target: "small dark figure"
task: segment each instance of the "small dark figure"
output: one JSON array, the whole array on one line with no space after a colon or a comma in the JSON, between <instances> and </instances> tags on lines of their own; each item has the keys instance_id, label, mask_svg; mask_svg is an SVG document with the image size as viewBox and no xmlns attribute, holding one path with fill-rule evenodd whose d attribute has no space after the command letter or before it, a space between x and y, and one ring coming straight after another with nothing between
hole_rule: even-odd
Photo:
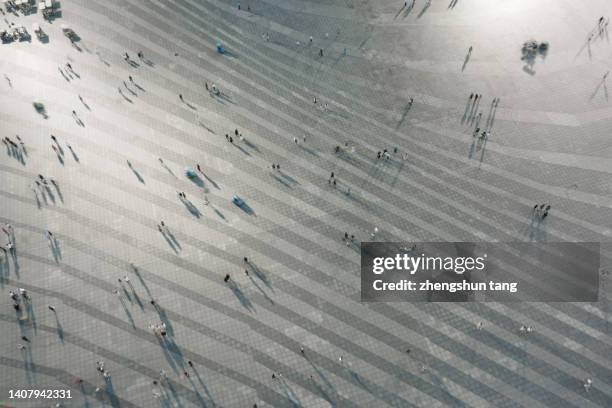
<instances>
[{"instance_id":1,"label":"small dark figure","mask_svg":"<svg viewBox=\"0 0 612 408\"><path fill-rule=\"evenodd\" d=\"M319 54L322 58L323 55L323 49L320 49Z\"/></svg>"},{"instance_id":2,"label":"small dark figure","mask_svg":"<svg viewBox=\"0 0 612 408\"><path fill-rule=\"evenodd\" d=\"M227 273L226 276L224 278L224 282L227 283L229 281L230 277L229 273L228 275Z\"/></svg>"}]
</instances>

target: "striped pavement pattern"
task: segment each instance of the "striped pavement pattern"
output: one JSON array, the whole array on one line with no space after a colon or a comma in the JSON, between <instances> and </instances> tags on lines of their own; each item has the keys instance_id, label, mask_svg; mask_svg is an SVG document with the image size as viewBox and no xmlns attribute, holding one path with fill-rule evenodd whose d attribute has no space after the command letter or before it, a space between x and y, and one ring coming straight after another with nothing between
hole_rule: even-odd
<instances>
[{"instance_id":1,"label":"striped pavement pattern","mask_svg":"<svg viewBox=\"0 0 612 408\"><path fill-rule=\"evenodd\" d=\"M14 226L17 258L3 257L0 271L0 404L23 407L55 406L56 400L9 400L10 389L64 389L73 392L62 406L165 407L577 407L612 407L612 341L610 337L609 274L612 252L612 146L609 140L612 118L604 75L610 65L608 31L597 33L597 18L612 13L610 2L463 0L417 0L411 10L402 3L373 0L254 0L240 4L235 0L66 0L56 6L62 11L50 24L39 14L5 14L0 25L40 23L50 40L0 44L0 134L24 141L28 154L16 155L8 149L0 157L0 222ZM380 241L602 241L600 299L597 303L360 304L359 245L345 246L344 233L354 234L358 242L368 241L375 227ZM550 43L550 52L528 68L520 58L521 43L532 38ZM33 301L16 313L7 292L26 288ZM530 213L535 202L553 204L549 218L535 222ZM168 339L162 342L149 330L149 323L167 323ZM61 24L67 24L81 37L74 48L62 33ZM55 180L58 187L32 188L38 173ZM193 183L183 173L198 162L205 174ZM492 130L485 143L471 137L475 126ZM377 150L399 148L390 161L376 160ZM230 202L234 193L244 199L251 211L242 211ZM105 380L95 368L101 359L112 376ZM31 107L34 101L45 103L46 120ZM484 95L476 107L467 101L471 91ZM58 247L50 248L44 231L53 231ZM55 135L64 154L52 151L50 135ZM205 91L205 82L222 90L220 97ZM225 141L238 128L246 140ZM24 351L16 349L22 335L31 340ZM518 333L521 324L535 327L527 337ZM155 385L161 368L168 374L163 386ZM162 235L156 227L164 219L171 234ZM332 171L338 178L336 188L326 182ZM185 191L190 204L181 203L176 192ZM594 380L588 393L582 385L586 377ZM244 256L250 258L249 275L244 275ZM132 66L122 59L127 51L136 63ZM215 51L217 42L228 50L223 56ZM229 272L235 285L222 282Z\"/></svg>"}]
</instances>

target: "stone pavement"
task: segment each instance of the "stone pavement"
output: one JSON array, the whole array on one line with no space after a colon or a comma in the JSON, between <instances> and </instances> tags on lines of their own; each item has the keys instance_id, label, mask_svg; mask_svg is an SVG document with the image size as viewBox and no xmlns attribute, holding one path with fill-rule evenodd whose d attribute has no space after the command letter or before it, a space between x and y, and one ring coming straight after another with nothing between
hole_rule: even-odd
<instances>
[{"instance_id":1,"label":"stone pavement","mask_svg":"<svg viewBox=\"0 0 612 408\"><path fill-rule=\"evenodd\" d=\"M599 16L612 17L610 1L514 0L419 0L407 10L400 1L258 0L243 2L214 0L64 0L59 6L61 13L50 25L39 15L6 14L0 25L40 23L50 40L0 44L0 136L23 139L28 153L16 158L8 148L0 157L0 221L15 228L17 259L3 258L0 270L0 404L30 408L55 406L56 400L9 400L9 389L66 389L73 394L62 406L196 407L387 407L612 407L612 340L610 336L610 246L604 246L600 301L594 304L450 304L360 304L359 249L341 241L345 231L366 242L376 226L380 241L612 241L612 116L605 74L611 66L609 30L596 31ZM521 44L530 39L549 42L549 52L527 67L521 59ZM15 313L7 291L25 287L32 297L31 305ZM535 203L552 203L551 215L542 223L531 223L531 209ZM57 181L58 187L31 188L38 173ZM73 48L59 25L68 24L81 38ZM148 327L165 321L168 339L160 341ZM199 163L204 174L192 183L183 172ZM390 161L376 160L376 152L397 147ZM250 211L243 211L230 202L234 193L244 199ZM162 368L169 375L165 387L152 386ZM53 231L59 247L52 251L43 233ZM106 381L95 368L101 359L112 376ZM486 140L471 137L476 126L491 132ZM32 108L35 101L45 104L47 120ZM219 86L221 97L205 91L205 82ZM55 135L64 154L52 151L50 135ZM522 324L536 328L528 337L517 333ZM158 232L159 220L164 220L173 237ZM471 92L484 95L476 106L468 99ZM588 376L594 380L589 393L581 385ZM326 182L332 171L339 182L335 188ZM184 191L191 204L182 204L176 191ZM125 51L137 62L133 67L122 58ZM215 50L218 41L228 50L223 56ZM237 127L245 137L243 142L232 134ZM243 256L252 261L245 276ZM235 286L222 282L229 272Z\"/></svg>"}]
</instances>

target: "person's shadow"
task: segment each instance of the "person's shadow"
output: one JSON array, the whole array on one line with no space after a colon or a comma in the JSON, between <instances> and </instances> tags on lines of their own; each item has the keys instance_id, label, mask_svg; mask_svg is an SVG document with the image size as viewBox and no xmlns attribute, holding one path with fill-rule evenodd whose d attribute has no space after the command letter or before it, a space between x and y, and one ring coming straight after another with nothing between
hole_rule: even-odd
<instances>
[{"instance_id":1,"label":"person's shadow","mask_svg":"<svg viewBox=\"0 0 612 408\"><path fill-rule=\"evenodd\" d=\"M417 17L417 19L422 17L428 9L429 8L431 4L431 0L426 0L426 3L422 10L419 13Z\"/></svg>"},{"instance_id":2,"label":"person's shadow","mask_svg":"<svg viewBox=\"0 0 612 408\"><path fill-rule=\"evenodd\" d=\"M145 184L145 182L143 178L137 170L136 170L132 167L130 167L130 168L137 178L142 184Z\"/></svg>"},{"instance_id":3,"label":"person's shadow","mask_svg":"<svg viewBox=\"0 0 612 408\"><path fill-rule=\"evenodd\" d=\"M469 61L471 54L469 51L468 53L465 57L462 67L461 71L464 71Z\"/></svg>"}]
</instances>

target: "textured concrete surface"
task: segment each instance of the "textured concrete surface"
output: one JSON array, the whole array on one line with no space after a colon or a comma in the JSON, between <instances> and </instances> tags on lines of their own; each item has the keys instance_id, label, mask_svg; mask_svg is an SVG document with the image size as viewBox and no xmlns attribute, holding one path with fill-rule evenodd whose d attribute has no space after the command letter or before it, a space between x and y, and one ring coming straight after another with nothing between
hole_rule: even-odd
<instances>
[{"instance_id":1,"label":"textured concrete surface","mask_svg":"<svg viewBox=\"0 0 612 408\"><path fill-rule=\"evenodd\" d=\"M23 139L28 155L0 154L0 221L14 226L17 258L3 257L0 273L0 403L10 406L31 407L55 406L56 400L9 401L9 389L70 389L73 399L60 402L71 407L103 406L336 407L612 407L612 341L610 334L608 251L604 251L600 302L593 304L359 304L359 249L343 244L344 231L366 242L376 226L380 241L612 241L612 112L606 75L612 62L608 29L598 32L597 19L612 15L610 1L496 0L418 1L407 10L400 1L274 0L242 2L215 0L65 0L58 6L62 13L50 24L40 14L4 16L1 26L39 23L49 37L48 43L32 40L0 46L0 136ZM537 55L529 66L521 58L521 44L530 39L551 44L546 55ZM33 299L16 314L7 291L26 288ZM535 203L552 203L551 215L542 223L532 222L531 209ZM200 163L204 174L195 184L184 176L185 168ZM60 24L68 24L81 37L74 48L62 34ZM55 180L57 187L39 188L32 184L39 173ZM168 338L161 342L148 327L164 321ZM389 161L376 160L376 151L399 148ZM229 201L237 193L251 209L243 212ZM475 126L491 131L486 141L471 136ZM169 375L163 386L153 386L161 368ZM111 377L105 380L95 367L102 359ZM58 245L52 250L43 234L52 230ZM45 104L46 120L31 107L35 101ZM225 141L237 127L247 140ZM536 328L528 337L517 333L523 323ZM222 96L208 94L204 82L221 88ZM64 154L54 152L50 135L55 135ZM468 100L472 91L483 96L476 106ZM157 231L162 219L174 238ZM182 204L176 191L185 192L191 205ZM332 171L339 182L335 188L326 182ZM594 379L589 393L582 386L586 377ZM214 50L218 41L228 50L223 56ZM137 63L131 66L121 57L126 51ZM251 261L248 277L244 272L243 256ZM235 286L222 282L228 272Z\"/></svg>"}]
</instances>

